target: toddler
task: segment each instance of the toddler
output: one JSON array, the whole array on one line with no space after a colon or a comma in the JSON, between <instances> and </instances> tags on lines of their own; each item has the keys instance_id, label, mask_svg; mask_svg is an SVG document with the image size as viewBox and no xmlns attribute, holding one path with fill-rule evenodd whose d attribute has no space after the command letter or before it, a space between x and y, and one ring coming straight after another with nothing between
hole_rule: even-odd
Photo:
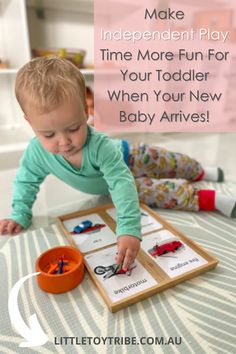
<instances>
[{"instance_id":1,"label":"toddler","mask_svg":"<svg viewBox=\"0 0 236 354\"><path fill-rule=\"evenodd\" d=\"M123 269L127 270L139 251L141 237L140 214L138 196L133 177L128 167L124 162L123 153L123 142L109 139L106 135L96 132L92 127L87 125L88 111L84 78L78 69L66 59L56 58L35 58L21 68L17 74L15 87L16 97L24 113L25 118L31 126L36 136L30 142L24 154L14 182L13 191L12 213L10 219L0 221L0 234L15 234L30 225L32 216L32 208L41 184L47 175L51 173L71 186L83 192L94 194L110 194L117 211L117 228L116 232L118 239L117 263L123 263Z\"/></svg>"},{"instance_id":2,"label":"toddler","mask_svg":"<svg viewBox=\"0 0 236 354\"><path fill-rule=\"evenodd\" d=\"M114 140L99 132L87 124L88 110L86 103L85 86L84 79L79 70L67 60L60 58L35 58L25 65L19 70L16 80L16 97L24 113L25 118L31 126L36 136L30 142L24 154L14 182L12 213L11 218L0 221L0 234L15 234L30 225L32 216L32 206L36 198L40 185L48 174L52 174L76 189L93 194L110 194L117 211L117 227L116 231L118 249L116 263L123 263L123 269L127 270L135 258L139 250L141 237L140 214L138 196L140 200L152 207L168 208L186 210L218 210L230 217L236 217L235 199L220 194L212 190L198 190L191 182L202 180L223 181L223 171L218 168L203 168L198 162L182 154L173 153L161 148L149 146L142 144L136 147L129 146L126 141ZM186 179L177 181L170 178Z\"/></svg>"}]
</instances>

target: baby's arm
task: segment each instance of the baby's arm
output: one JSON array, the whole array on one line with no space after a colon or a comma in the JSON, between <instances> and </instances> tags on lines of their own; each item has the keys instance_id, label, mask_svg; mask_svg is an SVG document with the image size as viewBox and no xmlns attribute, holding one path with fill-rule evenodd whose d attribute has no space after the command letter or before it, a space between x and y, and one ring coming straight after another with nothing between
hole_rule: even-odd
<instances>
[{"instance_id":1,"label":"baby's arm","mask_svg":"<svg viewBox=\"0 0 236 354\"><path fill-rule=\"evenodd\" d=\"M122 153L115 147L111 141L107 140L97 150L97 158L96 160L100 162L99 168L103 173L109 189L112 199L117 211L117 226L116 233L118 238L117 242L118 248L118 254L116 260L117 263L123 263L123 268L128 269L131 264L135 259L139 251L141 238L141 218L138 197L137 191L133 177L129 169L125 163Z\"/></svg>"},{"instance_id":2,"label":"baby's arm","mask_svg":"<svg viewBox=\"0 0 236 354\"><path fill-rule=\"evenodd\" d=\"M20 232L23 228L27 228L31 224L32 214L32 207L38 193L40 185L43 181L48 173L45 168L41 162L40 156L37 155L37 150L35 150L34 144L31 143L28 147L24 154L22 159L13 184L13 191L12 212L10 218L0 221L0 234L14 234Z\"/></svg>"}]
</instances>

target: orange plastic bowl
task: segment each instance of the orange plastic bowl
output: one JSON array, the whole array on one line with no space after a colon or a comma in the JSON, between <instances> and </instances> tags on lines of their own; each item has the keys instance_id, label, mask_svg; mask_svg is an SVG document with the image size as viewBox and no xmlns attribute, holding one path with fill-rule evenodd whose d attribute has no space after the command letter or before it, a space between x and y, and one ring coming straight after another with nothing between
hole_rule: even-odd
<instances>
[{"instance_id":1,"label":"orange plastic bowl","mask_svg":"<svg viewBox=\"0 0 236 354\"><path fill-rule=\"evenodd\" d=\"M67 246L61 246L52 248L40 255L36 261L36 271L41 273L37 277L38 284L41 289L47 292L52 293L63 293L68 291L74 288L79 285L83 278L84 274L84 265L83 256L79 250L73 247ZM57 264L60 260L63 255L65 261L68 261L68 265L69 265L71 269L61 274L50 274L47 272L49 268L50 264Z\"/></svg>"}]
</instances>

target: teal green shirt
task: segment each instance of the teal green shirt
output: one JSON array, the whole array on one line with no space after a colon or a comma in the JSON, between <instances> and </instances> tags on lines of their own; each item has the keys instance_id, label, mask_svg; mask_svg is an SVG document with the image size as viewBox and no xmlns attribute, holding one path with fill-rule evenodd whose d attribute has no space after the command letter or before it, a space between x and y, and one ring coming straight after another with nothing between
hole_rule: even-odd
<instances>
[{"instance_id":1,"label":"teal green shirt","mask_svg":"<svg viewBox=\"0 0 236 354\"><path fill-rule=\"evenodd\" d=\"M79 169L74 167L61 155L51 153L44 149L36 137L31 140L22 158L19 169L14 180L12 212L11 218L26 228L30 225L32 217L32 207L38 193L40 185L48 174L53 174L61 180L78 190L92 194L110 194L117 211L117 236L124 235L132 235L141 238L140 212L137 192L133 176L124 161L121 140L114 140L88 126L88 134L87 139L82 151L82 164Z\"/></svg>"}]
</instances>

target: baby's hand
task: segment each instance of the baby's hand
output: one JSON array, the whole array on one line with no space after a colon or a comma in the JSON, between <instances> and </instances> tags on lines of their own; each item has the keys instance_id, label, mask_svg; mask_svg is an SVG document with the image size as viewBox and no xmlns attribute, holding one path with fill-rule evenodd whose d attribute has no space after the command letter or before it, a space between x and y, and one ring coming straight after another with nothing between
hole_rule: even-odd
<instances>
[{"instance_id":1,"label":"baby's hand","mask_svg":"<svg viewBox=\"0 0 236 354\"><path fill-rule=\"evenodd\" d=\"M11 235L19 233L21 230L22 232L23 227L19 224L13 220L9 219L3 219L5 220L0 220L0 235L7 234Z\"/></svg>"},{"instance_id":2,"label":"baby's hand","mask_svg":"<svg viewBox=\"0 0 236 354\"><path fill-rule=\"evenodd\" d=\"M118 253L116 259L116 263L119 264L123 264L122 268L126 271L128 270L130 266L134 261L137 255L140 248L140 241L137 237L125 235L123 236L119 236L117 244L118 246Z\"/></svg>"}]
</instances>

